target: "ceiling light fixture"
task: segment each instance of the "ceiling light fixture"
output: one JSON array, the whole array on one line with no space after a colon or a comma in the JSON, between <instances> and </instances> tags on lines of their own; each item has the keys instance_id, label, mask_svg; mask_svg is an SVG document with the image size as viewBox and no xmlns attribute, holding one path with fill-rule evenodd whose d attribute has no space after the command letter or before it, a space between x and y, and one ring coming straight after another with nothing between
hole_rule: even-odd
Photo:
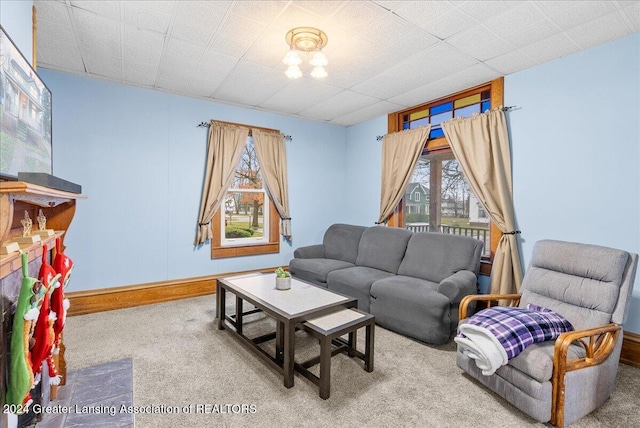
<instances>
[{"instance_id":1,"label":"ceiling light fixture","mask_svg":"<svg viewBox=\"0 0 640 428\"><path fill-rule=\"evenodd\" d=\"M283 63L288 66L286 76L292 79L297 79L303 75L299 65L303 62L298 52L304 52L308 54L311 52L315 52L309 62L314 67L311 76L315 78L323 78L328 75L324 67L328 64L328 60L322 50L326 45L328 41L327 35L321 30L311 27L296 27L287 32L285 39L290 49L283 59Z\"/></svg>"}]
</instances>

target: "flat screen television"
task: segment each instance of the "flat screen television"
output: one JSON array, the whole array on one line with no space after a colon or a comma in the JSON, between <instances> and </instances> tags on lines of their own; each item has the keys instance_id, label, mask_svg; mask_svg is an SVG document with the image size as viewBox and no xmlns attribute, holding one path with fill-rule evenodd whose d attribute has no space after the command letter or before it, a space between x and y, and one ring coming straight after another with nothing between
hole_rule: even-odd
<instances>
[{"instance_id":1,"label":"flat screen television","mask_svg":"<svg viewBox=\"0 0 640 428\"><path fill-rule=\"evenodd\" d=\"M51 93L7 34L0 25L0 179L16 179L18 172L35 172L52 174L52 118Z\"/></svg>"}]
</instances>

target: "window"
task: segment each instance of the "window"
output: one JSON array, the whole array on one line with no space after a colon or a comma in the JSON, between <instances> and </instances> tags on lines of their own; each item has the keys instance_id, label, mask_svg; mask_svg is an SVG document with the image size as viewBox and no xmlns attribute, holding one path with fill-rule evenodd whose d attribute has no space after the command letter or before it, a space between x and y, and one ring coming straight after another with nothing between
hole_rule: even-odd
<instances>
[{"instance_id":1,"label":"window","mask_svg":"<svg viewBox=\"0 0 640 428\"><path fill-rule=\"evenodd\" d=\"M213 235L212 244L212 258L219 258L271 253L279 252L278 222L279 216L265 189L259 164L252 137L249 137L236 170L233 180L224 198L224 202L212 220Z\"/></svg>"},{"instance_id":2,"label":"window","mask_svg":"<svg viewBox=\"0 0 640 428\"><path fill-rule=\"evenodd\" d=\"M415 201L418 201L419 203L420 199L420 194L419 192L415 192L415 198L414 196Z\"/></svg>"},{"instance_id":3,"label":"window","mask_svg":"<svg viewBox=\"0 0 640 428\"><path fill-rule=\"evenodd\" d=\"M455 117L466 117L503 105L503 77L482 85L472 88L408 109L390 114L388 119L389 133L431 124L431 130L425 146L404 197L389 220L389 226L402 227L416 231L432 231L467 235L481 240L485 243L481 273L490 275L491 261L501 233L490 221L466 181L444 135L441 123ZM425 201L422 210L414 194L410 202L408 195L419 186L423 191Z\"/></svg>"},{"instance_id":4,"label":"window","mask_svg":"<svg viewBox=\"0 0 640 428\"><path fill-rule=\"evenodd\" d=\"M477 212L478 203L466 180L458 163L450 152L431 155L421 155L412 177L410 186L415 186L417 182L430 193L428 198L430 209L415 211L411 202L405 202L402 210L404 214L403 223L404 227L412 231L430 231L459 234L473 237L485 243L483 256L488 257L490 253L490 230L488 221L482 222L473 211L474 206Z\"/></svg>"}]
</instances>

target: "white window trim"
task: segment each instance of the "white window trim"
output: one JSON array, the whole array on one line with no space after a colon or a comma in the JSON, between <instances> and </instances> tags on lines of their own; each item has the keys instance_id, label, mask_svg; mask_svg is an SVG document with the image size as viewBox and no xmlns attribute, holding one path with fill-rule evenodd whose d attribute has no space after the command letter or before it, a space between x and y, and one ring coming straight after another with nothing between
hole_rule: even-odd
<instances>
[{"instance_id":1,"label":"white window trim","mask_svg":"<svg viewBox=\"0 0 640 428\"><path fill-rule=\"evenodd\" d=\"M225 232L226 224L225 226L226 215L224 214L219 217L221 218L220 225L220 232L221 240L220 244L222 247L239 246L252 245L264 243L269 243L270 232L269 227L269 213L268 196L263 184L263 188L259 189L247 189L229 188L226 192L255 193L263 193L263 203L262 207L263 213L263 237L233 238L225 238Z\"/></svg>"}]
</instances>

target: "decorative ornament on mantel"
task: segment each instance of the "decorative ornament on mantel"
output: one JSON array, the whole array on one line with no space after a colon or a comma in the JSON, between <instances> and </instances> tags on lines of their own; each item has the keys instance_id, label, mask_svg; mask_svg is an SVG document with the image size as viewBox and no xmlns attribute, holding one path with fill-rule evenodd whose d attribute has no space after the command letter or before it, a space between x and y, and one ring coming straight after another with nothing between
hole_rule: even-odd
<instances>
[{"instance_id":1,"label":"decorative ornament on mantel","mask_svg":"<svg viewBox=\"0 0 640 428\"><path fill-rule=\"evenodd\" d=\"M299 66L303 62L298 52L304 52L307 54L314 52L313 56L309 62L314 67L311 73L312 77L320 79L328 75L324 67L328 64L328 60L326 56L322 51L328 41L327 35L322 31L316 28L310 27L296 27L287 32L285 39L290 48L282 62L288 66L286 73L287 77L294 79L300 78L303 74Z\"/></svg>"}]
</instances>

